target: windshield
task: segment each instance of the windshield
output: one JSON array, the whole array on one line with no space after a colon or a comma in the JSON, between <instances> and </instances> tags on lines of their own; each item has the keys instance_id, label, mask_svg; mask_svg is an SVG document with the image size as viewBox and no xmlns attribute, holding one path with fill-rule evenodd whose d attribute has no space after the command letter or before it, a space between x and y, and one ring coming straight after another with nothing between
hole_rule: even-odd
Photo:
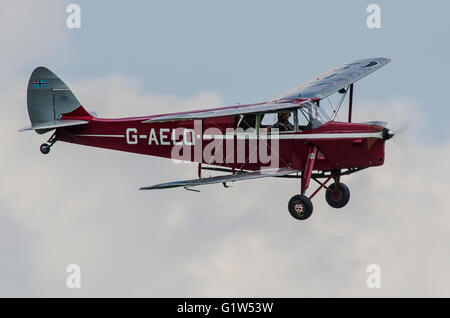
<instances>
[{"instance_id":1,"label":"windshield","mask_svg":"<svg viewBox=\"0 0 450 318\"><path fill-rule=\"evenodd\" d=\"M327 122L331 120L330 119L323 109L312 102L307 102L302 104L298 111L298 117L299 125L309 129L313 129L318 127Z\"/></svg>"}]
</instances>

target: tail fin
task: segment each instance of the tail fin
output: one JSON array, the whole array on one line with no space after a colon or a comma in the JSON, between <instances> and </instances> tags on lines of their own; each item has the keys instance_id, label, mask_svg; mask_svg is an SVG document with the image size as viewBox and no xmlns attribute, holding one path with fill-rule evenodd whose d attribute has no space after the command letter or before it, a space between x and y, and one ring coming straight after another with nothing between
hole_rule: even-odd
<instances>
[{"instance_id":1,"label":"tail fin","mask_svg":"<svg viewBox=\"0 0 450 318\"><path fill-rule=\"evenodd\" d=\"M61 127L85 124L89 122L86 120L70 120L70 114L86 114L82 117L93 117L85 110L66 84L50 70L44 67L38 67L32 73L28 83L27 98L28 113L31 121L31 126L23 128L19 131L30 130L35 130L37 133L42 134L54 129Z\"/></svg>"}]
</instances>

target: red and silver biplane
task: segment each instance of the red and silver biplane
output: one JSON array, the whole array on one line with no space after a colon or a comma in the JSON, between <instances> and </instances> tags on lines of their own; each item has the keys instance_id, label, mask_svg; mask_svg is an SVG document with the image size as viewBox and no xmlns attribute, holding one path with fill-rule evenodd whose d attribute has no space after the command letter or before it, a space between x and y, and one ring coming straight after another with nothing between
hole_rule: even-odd
<instances>
[{"instance_id":1,"label":"red and silver biplane","mask_svg":"<svg viewBox=\"0 0 450 318\"><path fill-rule=\"evenodd\" d=\"M350 196L349 188L341 181L341 176L348 175L369 167L383 165L385 158L384 143L394 135L383 122L352 123L353 83L390 62L388 58L369 58L355 61L341 65L268 101L253 104L131 118L111 119L99 118L85 110L65 83L44 66L34 69L28 84L27 101L31 125L20 130L34 130L39 134L54 131L46 143L42 144L40 149L43 154L48 154L55 142L59 141L193 162L198 163L198 179L171 182L140 188L144 190L183 187L188 190L199 191L192 188L202 185L221 183L226 187L228 182L267 177L297 178L301 179L299 193L291 198L287 208L294 218L304 220L311 216L313 209L311 200L321 189L326 188L325 198L329 205L335 208L342 208L348 203ZM349 92L348 122L335 121L335 114L327 114L320 101L335 93L343 94L338 107ZM225 176L202 177L202 170L226 172ZM318 183L318 187L310 196L305 195L311 179ZM330 180L335 181L328 186Z\"/></svg>"}]
</instances>

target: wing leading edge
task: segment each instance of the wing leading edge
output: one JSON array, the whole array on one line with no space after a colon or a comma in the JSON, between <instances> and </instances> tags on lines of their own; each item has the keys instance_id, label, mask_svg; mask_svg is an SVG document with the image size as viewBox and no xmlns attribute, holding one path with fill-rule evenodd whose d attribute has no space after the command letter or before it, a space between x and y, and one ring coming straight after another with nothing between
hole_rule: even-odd
<instances>
[{"instance_id":1,"label":"wing leading edge","mask_svg":"<svg viewBox=\"0 0 450 318\"><path fill-rule=\"evenodd\" d=\"M231 175L219 176L197 179L178 181L164 183L146 187L141 187L140 190L144 190L165 189L170 188L183 187L188 188L203 185L231 182L246 180L269 177L273 177L282 176L290 174L297 172L297 170L284 168L282 169L267 169L258 171L246 172L242 171L238 171Z\"/></svg>"},{"instance_id":2,"label":"wing leading edge","mask_svg":"<svg viewBox=\"0 0 450 318\"><path fill-rule=\"evenodd\" d=\"M241 105L234 106L216 109L211 109L203 111L198 111L178 114L164 115L154 118L143 121L143 123L164 122L168 121L181 120L186 120L201 119L225 116L247 114L279 110L288 109L299 107L302 105L306 105L311 100L307 100L295 104L288 101L277 103L271 103L269 102L265 103L241 106Z\"/></svg>"}]
</instances>

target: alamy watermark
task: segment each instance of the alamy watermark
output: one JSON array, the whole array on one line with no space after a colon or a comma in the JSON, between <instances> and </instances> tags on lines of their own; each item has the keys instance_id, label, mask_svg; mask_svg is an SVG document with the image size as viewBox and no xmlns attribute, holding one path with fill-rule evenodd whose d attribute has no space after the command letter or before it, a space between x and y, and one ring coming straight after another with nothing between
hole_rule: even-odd
<instances>
[{"instance_id":1,"label":"alamy watermark","mask_svg":"<svg viewBox=\"0 0 450 318\"><path fill-rule=\"evenodd\" d=\"M136 128L127 128L125 132L126 141L128 145L144 145L149 147L156 146L170 146L170 157L175 163L186 162L204 162L210 164L236 164L257 163L264 166L264 168L279 168L279 141L282 135L277 128L264 129L247 128L249 129L237 128L226 128L210 127L204 130L202 130L202 120L194 120L194 125L190 128L184 127L168 128L162 127L156 128L152 127L147 131L140 131Z\"/></svg>"},{"instance_id":2,"label":"alamy watermark","mask_svg":"<svg viewBox=\"0 0 450 318\"><path fill-rule=\"evenodd\" d=\"M70 274L66 277L66 284L67 288L72 289L76 288L77 289L81 288L81 266L77 264L69 264L66 269L66 272Z\"/></svg>"},{"instance_id":3,"label":"alamy watermark","mask_svg":"<svg viewBox=\"0 0 450 318\"><path fill-rule=\"evenodd\" d=\"M77 28L77 29L81 28L81 9L79 5L77 4L69 4L66 9L66 12L70 14L69 15L66 20L66 24L69 29L72 29Z\"/></svg>"},{"instance_id":4,"label":"alamy watermark","mask_svg":"<svg viewBox=\"0 0 450 318\"><path fill-rule=\"evenodd\" d=\"M366 20L366 24L369 29L380 29L381 27L381 9L379 5L377 4L371 4L367 6L366 11L366 12L370 14L368 15Z\"/></svg>"},{"instance_id":5,"label":"alamy watermark","mask_svg":"<svg viewBox=\"0 0 450 318\"><path fill-rule=\"evenodd\" d=\"M366 271L368 273L370 273L366 279L366 284L367 288L371 289L378 288L376 289L381 288L381 267L377 264L371 264L367 266Z\"/></svg>"}]
</instances>

